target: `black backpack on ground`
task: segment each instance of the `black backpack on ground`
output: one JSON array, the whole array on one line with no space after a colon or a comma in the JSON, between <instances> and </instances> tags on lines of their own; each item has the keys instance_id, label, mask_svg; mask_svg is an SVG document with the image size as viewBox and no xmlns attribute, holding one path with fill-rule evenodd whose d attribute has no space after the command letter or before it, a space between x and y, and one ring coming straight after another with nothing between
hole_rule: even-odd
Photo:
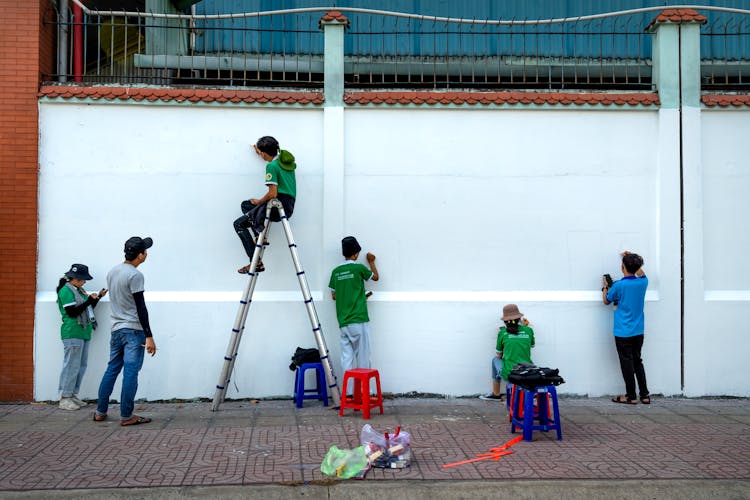
<instances>
[{"instance_id":1,"label":"black backpack on ground","mask_svg":"<svg viewBox=\"0 0 750 500\"><path fill-rule=\"evenodd\" d=\"M320 362L321 360L319 352L317 348L306 348L297 347L295 352L291 359L292 362L289 366L289 370L294 371L298 367L305 363L311 363Z\"/></svg>"},{"instance_id":2,"label":"black backpack on ground","mask_svg":"<svg viewBox=\"0 0 750 500\"><path fill-rule=\"evenodd\" d=\"M546 386L551 385L556 386L564 383L564 379L559 374L559 370L545 367L537 367L539 366L523 363L518 363L511 371L508 377L508 381L521 386L526 389L533 389L540 386Z\"/></svg>"}]
</instances>

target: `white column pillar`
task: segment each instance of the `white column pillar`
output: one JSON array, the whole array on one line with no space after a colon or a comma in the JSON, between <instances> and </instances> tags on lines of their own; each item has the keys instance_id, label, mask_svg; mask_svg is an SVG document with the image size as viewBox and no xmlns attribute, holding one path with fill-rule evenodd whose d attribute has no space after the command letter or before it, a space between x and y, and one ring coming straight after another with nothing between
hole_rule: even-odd
<instances>
[{"instance_id":1,"label":"white column pillar","mask_svg":"<svg viewBox=\"0 0 750 500\"><path fill-rule=\"evenodd\" d=\"M344 200L344 178L345 174L344 155L344 81L344 29L349 26L349 20L338 11L328 12L319 22L324 31L325 44L324 53L324 82L325 104L323 122L323 236L323 270L341 260L340 240L343 236L345 219ZM328 283L328 273L322 273L321 289L327 297Z\"/></svg>"},{"instance_id":2,"label":"white column pillar","mask_svg":"<svg viewBox=\"0 0 750 500\"><path fill-rule=\"evenodd\" d=\"M684 385L680 389L685 395L702 395L704 391L705 363L701 353L701 345L706 334L703 268L703 233L700 96L700 24L707 22L704 17L692 11L680 11L677 21L674 12L664 11L648 29L654 34L653 53L653 78L658 90L661 103L659 133L659 281L661 306L675 311L664 315L672 320L659 331L654 331L651 338L661 335L673 335L676 327L681 338L682 357L674 356L684 374Z\"/></svg>"}]
</instances>

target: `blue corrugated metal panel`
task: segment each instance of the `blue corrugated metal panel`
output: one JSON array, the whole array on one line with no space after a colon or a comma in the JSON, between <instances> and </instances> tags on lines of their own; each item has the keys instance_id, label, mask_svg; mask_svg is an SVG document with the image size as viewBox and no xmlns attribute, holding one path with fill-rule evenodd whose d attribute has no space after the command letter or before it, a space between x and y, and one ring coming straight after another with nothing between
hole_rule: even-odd
<instances>
[{"instance_id":1,"label":"blue corrugated metal panel","mask_svg":"<svg viewBox=\"0 0 750 500\"><path fill-rule=\"evenodd\" d=\"M642 31L656 15L655 11L643 14L610 18L605 20L521 28L471 26L418 21L350 13L351 27L345 39L345 52L349 55L431 56L436 55L527 55L608 58L647 58L651 56L651 38ZM570 17L654 6L678 5L685 2L667 2L656 0L522 0L516 1L456 0L340 0L334 3L341 7L360 7L420 14L430 16L458 17L466 19L532 19ZM198 38L198 50L208 52L323 53L323 38L317 23L323 13L201 22L198 27L204 34ZM702 29L701 53L703 58L750 59L750 16L704 11L709 21ZM204 0L196 5L198 14L236 13L331 5L330 0ZM713 0L705 5L750 9L750 0Z\"/></svg>"}]
</instances>

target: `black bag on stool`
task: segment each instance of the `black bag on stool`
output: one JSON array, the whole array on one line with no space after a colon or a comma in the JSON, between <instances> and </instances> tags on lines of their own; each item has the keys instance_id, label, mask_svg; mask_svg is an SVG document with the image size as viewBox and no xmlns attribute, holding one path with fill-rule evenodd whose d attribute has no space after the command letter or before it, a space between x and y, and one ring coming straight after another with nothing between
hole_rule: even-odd
<instances>
[{"instance_id":1,"label":"black bag on stool","mask_svg":"<svg viewBox=\"0 0 750 500\"><path fill-rule=\"evenodd\" d=\"M557 386L564 383L564 379L559 375L559 370L545 367L541 367L524 363L518 363L511 371L508 377L508 381L518 385L526 389L533 389L540 386L546 386L550 385Z\"/></svg>"},{"instance_id":2,"label":"black bag on stool","mask_svg":"<svg viewBox=\"0 0 750 500\"><path fill-rule=\"evenodd\" d=\"M291 358L292 363L289 366L289 370L294 371L298 367L305 363L313 363L320 362L321 360L319 352L317 348L309 348L305 349L297 346L295 353Z\"/></svg>"}]
</instances>

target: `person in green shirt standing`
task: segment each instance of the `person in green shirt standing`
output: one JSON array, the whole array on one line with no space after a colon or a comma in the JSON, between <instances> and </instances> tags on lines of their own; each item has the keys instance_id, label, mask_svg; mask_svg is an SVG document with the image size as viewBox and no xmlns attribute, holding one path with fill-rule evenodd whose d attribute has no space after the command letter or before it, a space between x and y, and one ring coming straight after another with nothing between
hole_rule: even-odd
<instances>
[{"instance_id":1,"label":"person in green shirt standing","mask_svg":"<svg viewBox=\"0 0 750 500\"><path fill-rule=\"evenodd\" d=\"M480 399L491 401L502 401L501 380L507 381L511 370L519 363L533 364L530 356L532 348L535 344L534 333L528 321L519 310L517 304L509 304L503 307L503 315L501 319L505 323L505 327L501 328L498 333L496 345L496 356L492 361L492 391L486 395L480 396Z\"/></svg>"},{"instance_id":2,"label":"person in green shirt standing","mask_svg":"<svg viewBox=\"0 0 750 500\"><path fill-rule=\"evenodd\" d=\"M336 303L336 312L341 334L341 362L343 372L353 368L370 368L369 319L364 282L370 280L379 281L379 274L375 264L376 256L370 253L365 254L370 269L357 262L361 247L354 236L348 236L342 239L342 253L346 260L332 271L329 283L333 299Z\"/></svg>"},{"instance_id":3,"label":"person in green shirt standing","mask_svg":"<svg viewBox=\"0 0 750 500\"><path fill-rule=\"evenodd\" d=\"M291 218L293 213L296 199L296 164L294 155L288 151L280 149L278 141L270 136L263 136L253 146L253 150L266 162L265 175L265 184L268 188L266 193L262 198L245 200L240 204L243 215L234 221L234 228L237 233L250 260L255 250L257 237L263 231L267 204L270 200L276 198L281 202L287 219ZM271 213L271 220L276 221L280 220L278 209L273 209ZM247 274L251 271L250 264L239 268L238 273ZM256 272L261 272L265 270L263 263L259 261L256 267Z\"/></svg>"},{"instance_id":4,"label":"person in green shirt standing","mask_svg":"<svg viewBox=\"0 0 750 500\"><path fill-rule=\"evenodd\" d=\"M93 309L108 291L102 288L99 293L88 294L83 287L86 281L93 279L86 265L82 264L73 264L60 280L56 289L57 295L57 302L62 318L61 335L64 351L63 365L60 377L59 388L61 395L59 407L65 410L76 410L88 405L77 397L83 376L87 368L88 348L92 332L96 327L96 321L93 313Z\"/></svg>"}]
</instances>

